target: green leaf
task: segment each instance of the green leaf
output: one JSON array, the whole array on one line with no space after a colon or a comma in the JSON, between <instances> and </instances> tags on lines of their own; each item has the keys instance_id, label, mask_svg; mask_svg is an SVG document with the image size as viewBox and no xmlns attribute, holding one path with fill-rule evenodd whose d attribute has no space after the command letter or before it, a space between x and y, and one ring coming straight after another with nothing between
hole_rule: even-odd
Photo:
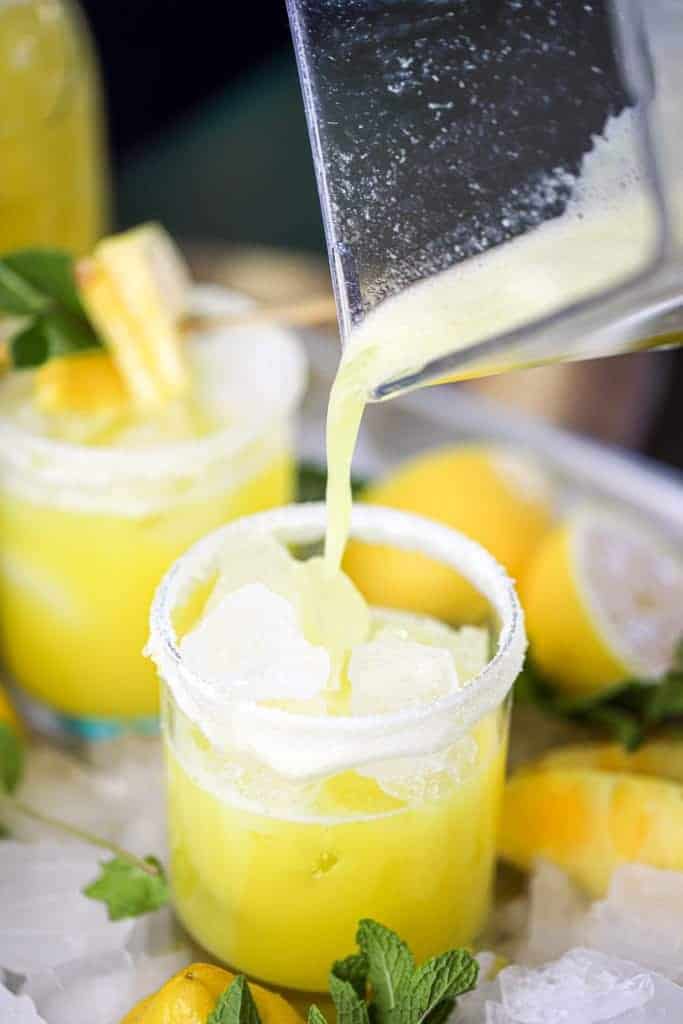
<instances>
[{"instance_id":1,"label":"green leaf","mask_svg":"<svg viewBox=\"0 0 683 1024\"><path fill-rule=\"evenodd\" d=\"M100 346L101 342L89 320L80 299L76 285L73 258L67 253L52 249L26 249L7 254L0 261L0 311L31 318L10 341L10 350L14 365L21 368L38 366L50 358L86 349Z\"/></svg>"},{"instance_id":2,"label":"green leaf","mask_svg":"<svg viewBox=\"0 0 683 1024\"><path fill-rule=\"evenodd\" d=\"M586 697L568 697L558 692L528 658L515 686L516 700L534 703L545 713L564 718L589 727L597 727L619 742L629 751L637 749L653 729L664 724L671 725L683 721L683 671L679 665L683 655L683 640L676 647L671 669L658 679L634 679L626 680Z\"/></svg>"},{"instance_id":3,"label":"green leaf","mask_svg":"<svg viewBox=\"0 0 683 1024\"><path fill-rule=\"evenodd\" d=\"M467 951L462 949L451 951L429 959L413 974L406 997L400 1004L400 1024L424 1024L439 1007L442 1002L453 1000L459 995L469 991L476 985L479 967L476 961Z\"/></svg>"},{"instance_id":4,"label":"green leaf","mask_svg":"<svg viewBox=\"0 0 683 1024\"><path fill-rule=\"evenodd\" d=\"M22 741L13 728L7 722L0 722L0 789L9 794L14 792L22 778L24 765L24 750Z\"/></svg>"},{"instance_id":5,"label":"green leaf","mask_svg":"<svg viewBox=\"0 0 683 1024\"><path fill-rule=\"evenodd\" d=\"M642 744L644 737L643 728L636 714L622 708L605 705L593 708L590 715L590 722L603 727L610 737L620 743L628 752L633 752Z\"/></svg>"},{"instance_id":6,"label":"green leaf","mask_svg":"<svg viewBox=\"0 0 683 1024\"><path fill-rule=\"evenodd\" d=\"M0 311L12 315L27 316L41 312L50 302L41 291L35 288L9 265L9 257L0 258Z\"/></svg>"},{"instance_id":7,"label":"green leaf","mask_svg":"<svg viewBox=\"0 0 683 1024\"><path fill-rule=\"evenodd\" d=\"M329 979L329 988L337 1012L337 1024L369 1024L368 1009L367 1005L359 996L351 983L340 979L331 973Z\"/></svg>"},{"instance_id":8,"label":"green leaf","mask_svg":"<svg viewBox=\"0 0 683 1024\"><path fill-rule=\"evenodd\" d=\"M405 942L394 932L379 923L369 919L363 919L359 923L356 940L368 964L368 977L373 990L374 1003L379 1024L387 1024L401 999L402 994L409 982L414 968L414 960Z\"/></svg>"},{"instance_id":9,"label":"green leaf","mask_svg":"<svg viewBox=\"0 0 683 1024\"><path fill-rule=\"evenodd\" d=\"M42 321L38 317L30 325L13 336L9 341L10 354L13 365L18 369L34 367L40 365L48 359L48 341L43 328Z\"/></svg>"},{"instance_id":10,"label":"green leaf","mask_svg":"<svg viewBox=\"0 0 683 1024\"><path fill-rule=\"evenodd\" d=\"M366 957L362 954L353 954L341 960L335 961L332 967L332 973L339 979L350 983L360 998L364 998L366 994L368 974L368 963Z\"/></svg>"},{"instance_id":11,"label":"green leaf","mask_svg":"<svg viewBox=\"0 0 683 1024\"><path fill-rule=\"evenodd\" d=\"M162 866L156 858L150 856L143 859L144 863L150 867L146 870L142 865L119 856L101 863L102 870L100 876L83 890L84 894L92 899L104 902L107 907L110 919L114 921L129 917L137 916L162 907L168 902L170 895L168 883Z\"/></svg>"},{"instance_id":12,"label":"green leaf","mask_svg":"<svg viewBox=\"0 0 683 1024\"><path fill-rule=\"evenodd\" d=\"M456 1003L456 999L443 999L426 1017L423 1024L444 1024L450 1017L455 1007Z\"/></svg>"},{"instance_id":13,"label":"green leaf","mask_svg":"<svg viewBox=\"0 0 683 1024\"><path fill-rule=\"evenodd\" d=\"M307 1019L307 1024L327 1024L326 1018L320 1010L315 1004L312 1004L309 1009Z\"/></svg>"},{"instance_id":14,"label":"green leaf","mask_svg":"<svg viewBox=\"0 0 683 1024\"><path fill-rule=\"evenodd\" d=\"M2 262L26 283L55 305L62 307L77 317L86 318L86 313L80 299L76 284L74 259L72 255L62 250L46 248L18 250L4 255Z\"/></svg>"},{"instance_id":15,"label":"green leaf","mask_svg":"<svg viewBox=\"0 0 683 1024\"><path fill-rule=\"evenodd\" d=\"M99 339L87 320L74 316L67 311L53 310L40 318L47 342L48 358L56 357L78 351L100 347Z\"/></svg>"},{"instance_id":16,"label":"green leaf","mask_svg":"<svg viewBox=\"0 0 683 1024\"><path fill-rule=\"evenodd\" d=\"M214 1008L207 1018L206 1024L260 1024L260 1018L246 979L243 975L238 975L220 996Z\"/></svg>"}]
</instances>

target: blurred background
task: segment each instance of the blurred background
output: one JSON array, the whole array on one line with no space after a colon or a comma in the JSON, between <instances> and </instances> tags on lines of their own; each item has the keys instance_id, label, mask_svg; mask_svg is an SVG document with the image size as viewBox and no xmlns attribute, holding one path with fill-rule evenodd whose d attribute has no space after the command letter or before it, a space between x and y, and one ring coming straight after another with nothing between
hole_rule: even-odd
<instances>
[{"instance_id":1,"label":"blurred background","mask_svg":"<svg viewBox=\"0 0 683 1024\"><path fill-rule=\"evenodd\" d=\"M184 244L198 275L233 285L265 302L304 297L329 288L319 208L284 0L267 0L231 8L205 0L196 0L190 5L173 0L82 0L80 9L56 0L0 0L0 250L32 241L86 250L104 226L121 227L157 218ZM683 467L683 351L641 355L527 371L465 385L494 398L586 434L642 451L672 466ZM540 26L547 8L536 4Z\"/></svg>"}]
</instances>

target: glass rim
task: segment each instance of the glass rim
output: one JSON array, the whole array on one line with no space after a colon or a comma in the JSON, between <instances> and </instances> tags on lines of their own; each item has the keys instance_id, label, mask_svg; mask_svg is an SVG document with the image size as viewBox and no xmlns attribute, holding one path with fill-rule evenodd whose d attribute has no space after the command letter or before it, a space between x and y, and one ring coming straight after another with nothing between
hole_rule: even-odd
<instances>
[{"instance_id":1,"label":"glass rim","mask_svg":"<svg viewBox=\"0 0 683 1024\"><path fill-rule=\"evenodd\" d=\"M248 707L250 719L275 732L291 731L310 740L337 737L379 736L449 712L463 712L457 733L464 734L482 717L502 704L522 668L526 647L523 613L513 582L505 570L481 545L452 528L414 514L380 506L353 506L350 536L359 540L417 551L461 573L484 595L500 620L495 652L480 673L455 692L424 705L415 705L394 711L354 716L304 715L278 708L264 707L252 702L236 702ZM238 519L212 532L191 546L170 568L158 586L150 611L150 638L145 652L156 663L160 676L176 698L184 683L204 689L213 685L185 666L171 615L213 570L225 539L243 534L271 534L288 543L307 543L319 540L324 534L327 518L325 502L290 505Z\"/></svg>"}]
</instances>

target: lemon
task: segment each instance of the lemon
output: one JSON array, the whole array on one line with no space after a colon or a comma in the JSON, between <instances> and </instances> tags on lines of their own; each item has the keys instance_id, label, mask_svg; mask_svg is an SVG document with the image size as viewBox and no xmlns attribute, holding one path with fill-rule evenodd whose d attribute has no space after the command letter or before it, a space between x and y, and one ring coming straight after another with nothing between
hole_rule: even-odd
<instances>
[{"instance_id":1,"label":"lemon","mask_svg":"<svg viewBox=\"0 0 683 1024\"><path fill-rule=\"evenodd\" d=\"M121 413L129 405L129 397L121 374L111 356L106 352L94 349L48 360L35 373L35 394L36 404L45 411L51 413L68 412L85 413L98 412Z\"/></svg>"},{"instance_id":2,"label":"lemon","mask_svg":"<svg viewBox=\"0 0 683 1024\"><path fill-rule=\"evenodd\" d=\"M479 445L458 445L431 451L414 458L365 491L362 500L414 512L456 528L481 543L516 578L520 576L543 535L552 524L551 489L547 478L534 461L511 449ZM488 609L484 598L458 573L417 553L352 541L348 546L343 566L371 605L401 608L457 623L481 621Z\"/></svg>"},{"instance_id":3,"label":"lemon","mask_svg":"<svg viewBox=\"0 0 683 1024\"><path fill-rule=\"evenodd\" d=\"M629 752L619 743L598 743L570 745L554 748L532 766L541 770L568 770L621 772L654 776L683 783L683 738L663 737L646 742L635 751Z\"/></svg>"},{"instance_id":4,"label":"lemon","mask_svg":"<svg viewBox=\"0 0 683 1024\"><path fill-rule=\"evenodd\" d=\"M234 974L222 968L197 962L178 972L155 993L139 1002L122 1020L120 1024L205 1024L219 997L235 978ZM262 1024L303 1024L302 1019L289 1003L280 996L257 985L250 984L250 990L257 1008Z\"/></svg>"},{"instance_id":5,"label":"lemon","mask_svg":"<svg viewBox=\"0 0 683 1024\"><path fill-rule=\"evenodd\" d=\"M683 568L675 556L659 539L632 524L601 510L587 510L549 533L534 556L520 588L532 655L538 668L562 690L570 694L589 694L631 677L658 677L670 667L675 646L683 631Z\"/></svg>"},{"instance_id":6,"label":"lemon","mask_svg":"<svg viewBox=\"0 0 683 1024\"><path fill-rule=\"evenodd\" d=\"M499 852L502 858L525 871L542 857L559 866L594 897L606 892L613 871L620 863L635 862L663 869L683 871L683 786L676 782L644 775L541 767L537 770L524 770L513 777L506 786L499 840Z\"/></svg>"}]
</instances>

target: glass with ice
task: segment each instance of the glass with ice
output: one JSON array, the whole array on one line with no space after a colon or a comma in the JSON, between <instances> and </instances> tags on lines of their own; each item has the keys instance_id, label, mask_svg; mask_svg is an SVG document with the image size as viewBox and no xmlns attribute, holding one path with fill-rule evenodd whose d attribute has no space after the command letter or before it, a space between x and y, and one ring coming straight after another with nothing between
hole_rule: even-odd
<instances>
[{"instance_id":1,"label":"glass with ice","mask_svg":"<svg viewBox=\"0 0 683 1024\"><path fill-rule=\"evenodd\" d=\"M525 645L522 616L513 585L499 565L474 542L436 523L384 508L355 508L351 536L421 552L468 578L487 599L491 617L486 626L454 628L430 618L369 607L348 579L316 557L301 560L302 546L319 541L327 524L324 505L301 505L251 516L208 535L176 563L160 586L153 606L149 649L165 684L164 729L167 756L172 878L176 908L191 934L214 955L240 970L274 984L306 990L324 990L331 962L352 950L359 918L378 918L404 936L419 959L472 940L482 928L489 905L497 823L504 771L509 690L521 667Z\"/></svg>"}]
</instances>

